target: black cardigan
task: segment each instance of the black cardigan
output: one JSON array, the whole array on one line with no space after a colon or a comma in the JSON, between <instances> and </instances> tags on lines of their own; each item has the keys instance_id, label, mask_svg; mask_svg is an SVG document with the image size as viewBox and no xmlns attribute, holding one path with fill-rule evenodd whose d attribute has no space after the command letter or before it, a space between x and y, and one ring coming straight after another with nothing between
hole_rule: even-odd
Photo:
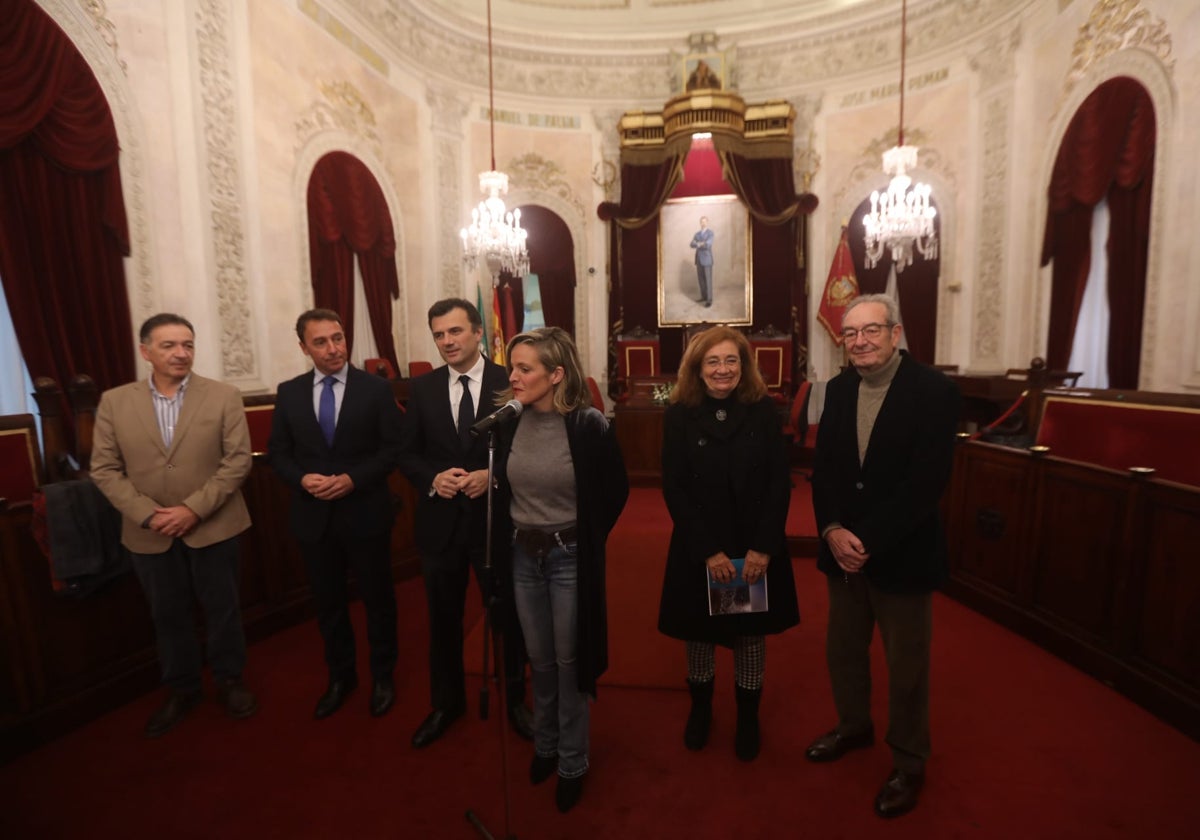
<instances>
[{"instance_id":1,"label":"black cardigan","mask_svg":"<svg viewBox=\"0 0 1200 840\"><path fill-rule=\"evenodd\" d=\"M577 649L579 690L595 697L597 680L608 667L606 587L606 540L628 498L629 488L626 471L614 430L602 413L593 408L573 411L564 417L570 451L575 473L578 539L578 594ZM519 422L521 418L503 429L498 437L495 473L498 484L498 497L492 513L496 520L494 551L503 555L498 567L511 574L511 540L499 535L511 536L510 493L506 470L512 439Z\"/></svg>"}]
</instances>

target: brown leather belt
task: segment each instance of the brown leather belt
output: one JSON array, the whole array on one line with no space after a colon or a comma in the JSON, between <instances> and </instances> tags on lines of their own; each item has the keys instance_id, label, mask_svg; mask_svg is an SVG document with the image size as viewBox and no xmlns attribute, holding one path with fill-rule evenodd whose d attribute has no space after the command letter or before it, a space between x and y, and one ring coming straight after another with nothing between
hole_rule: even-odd
<instances>
[{"instance_id":1,"label":"brown leather belt","mask_svg":"<svg viewBox=\"0 0 1200 840\"><path fill-rule=\"evenodd\" d=\"M514 528L514 544L520 545L532 558L540 560L545 558L554 547L562 547L577 540L578 530L575 525L558 531L548 531Z\"/></svg>"}]
</instances>

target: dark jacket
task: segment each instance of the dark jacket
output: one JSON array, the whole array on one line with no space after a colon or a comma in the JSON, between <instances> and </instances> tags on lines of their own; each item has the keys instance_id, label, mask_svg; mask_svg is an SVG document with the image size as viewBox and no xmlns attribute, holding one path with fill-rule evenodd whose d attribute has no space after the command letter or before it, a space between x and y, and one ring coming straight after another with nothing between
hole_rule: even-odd
<instances>
[{"instance_id":1,"label":"dark jacket","mask_svg":"<svg viewBox=\"0 0 1200 840\"><path fill-rule=\"evenodd\" d=\"M374 536L390 532L396 514L386 479L396 465L400 417L389 382L355 368L350 368L332 446L327 444L319 426L313 403L314 373L311 371L279 384L267 456L272 467L293 490L290 517L291 532L302 542L315 542L330 532L361 537ZM348 474L355 487L347 496L330 502L315 498L300 485L303 475L310 473L331 475Z\"/></svg>"},{"instance_id":2,"label":"dark jacket","mask_svg":"<svg viewBox=\"0 0 1200 840\"><path fill-rule=\"evenodd\" d=\"M461 498L446 499L428 492L437 474L454 466L471 471L487 468L487 434L474 438L471 447L464 453L448 397L450 368L444 365L411 380L407 410L402 421L399 467L414 487L418 499L415 526L415 540L422 554L435 555L444 551L457 528L469 528L482 540L485 534L486 495L472 501ZM476 419L482 419L495 410L495 395L508 387L508 375L503 367L485 359L480 398L476 407Z\"/></svg>"},{"instance_id":3,"label":"dark jacket","mask_svg":"<svg viewBox=\"0 0 1200 840\"><path fill-rule=\"evenodd\" d=\"M626 471L613 427L599 410L589 408L570 412L565 418L568 442L575 473L578 539L577 618L577 649L579 690L595 697L598 679L608 667L608 650L606 588L606 541L630 494ZM496 474L499 486L499 502L493 510L497 520L497 533L511 533L510 503L511 491L506 475L507 459L518 422L503 428L498 449ZM503 568L511 569L511 540L497 540L493 550L505 555Z\"/></svg>"},{"instance_id":4,"label":"dark jacket","mask_svg":"<svg viewBox=\"0 0 1200 840\"><path fill-rule=\"evenodd\" d=\"M819 533L836 521L856 535L862 542L870 556L863 569L871 583L885 592L928 592L940 586L948 576L947 550L939 510L940 499L950 478L959 408L958 387L942 373L916 362L903 350L902 359L875 421L864 462L859 465L857 431L857 405L860 375L851 367L828 383L815 451L813 475L813 502ZM819 548L818 567L827 574L843 574L824 539Z\"/></svg>"},{"instance_id":5,"label":"dark jacket","mask_svg":"<svg viewBox=\"0 0 1200 840\"><path fill-rule=\"evenodd\" d=\"M769 397L748 406L733 399L717 400L707 397L698 407L674 404L665 412L663 446L663 493L674 524L661 597L658 627L663 634L686 640L731 643L735 636L778 633L798 623L799 615L793 572L786 544L785 528L791 489L787 456L776 409ZM767 573L769 609L763 613L709 616L705 560L721 551L731 558L744 557L749 549L765 553L771 558Z\"/></svg>"}]
</instances>

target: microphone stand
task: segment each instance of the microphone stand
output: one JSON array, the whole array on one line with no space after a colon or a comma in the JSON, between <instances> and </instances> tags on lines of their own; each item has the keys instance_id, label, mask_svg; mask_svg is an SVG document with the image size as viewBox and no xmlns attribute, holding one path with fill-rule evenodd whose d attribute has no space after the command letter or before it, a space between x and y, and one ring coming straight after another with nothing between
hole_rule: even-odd
<instances>
[{"instance_id":1,"label":"microphone stand","mask_svg":"<svg viewBox=\"0 0 1200 840\"><path fill-rule=\"evenodd\" d=\"M483 680L480 691L480 719L487 720L489 716L489 682L496 679L500 684L498 694L499 719L504 818L504 837L508 840L516 840L516 836L511 832L511 810L508 771L508 753L506 717L507 686L503 655L502 636L503 630L494 626L499 605L492 573L494 463L496 440L494 428L488 428L488 454L484 567L488 584L492 591L488 593L484 617L483 650ZM476 813L468 808L465 813L466 818L485 840L495 840ZM489 635L495 658L495 675L489 674Z\"/></svg>"}]
</instances>

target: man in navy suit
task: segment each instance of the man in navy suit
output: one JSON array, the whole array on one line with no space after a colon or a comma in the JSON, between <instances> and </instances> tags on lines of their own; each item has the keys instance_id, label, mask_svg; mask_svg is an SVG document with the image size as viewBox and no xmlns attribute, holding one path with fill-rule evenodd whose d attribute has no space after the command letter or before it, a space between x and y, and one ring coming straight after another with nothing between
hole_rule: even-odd
<instances>
[{"instance_id":1,"label":"man in navy suit","mask_svg":"<svg viewBox=\"0 0 1200 840\"><path fill-rule=\"evenodd\" d=\"M700 300L707 307L711 307L713 299L713 287L712 283L713 263L712 245L714 238L714 233L709 227L709 221L707 217L701 217L699 221L700 228L693 237L689 245L696 251L694 259L701 296Z\"/></svg>"},{"instance_id":2,"label":"man in navy suit","mask_svg":"<svg viewBox=\"0 0 1200 840\"><path fill-rule=\"evenodd\" d=\"M445 365L412 380L403 427L400 468L417 490L416 541L421 554L430 619L430 673L432 710L413 735L412 744L419 749L433 742L466 710L465 678L462 654L464 603L471 566L486 597L498 594L501 607L493 612L505 644L508 710L511 723L521 736L532 740L531 714L523 702L524 643L512 607L512 599L495 589L493 582L507 579L507 575L485 574L487 463L486 436L471 437L469 427L495 410L496 395L508 387L507 371L479 353L484 330L477 307L461 298L436 301L427 314L432 336Z\"/></svg>"},{"instance_id":3,"label":"man in navy suit","mask_svg":"<svg viewBox=\"0 0 1200 840\"><path fill-rule=\"evenodd\" d=\"M302 314L295 325L302 352L311 359L315 369L279 385L269 446L269 463L293 489L290 522L310 577L329 674L328 687L317 703L314 715L318 720L334 714L357 684L355 642L347 605L347 569L353 569L367 613L367 630L373 686L369 704L370 713L378 718L390 709L395 699L393 673L397 658L396 606L390 555L390 536L396 511L386 481L396 464L401 417L388 382L350 366L341 316L328 309L313 309Z\"/></svg>"}]
</instances>

